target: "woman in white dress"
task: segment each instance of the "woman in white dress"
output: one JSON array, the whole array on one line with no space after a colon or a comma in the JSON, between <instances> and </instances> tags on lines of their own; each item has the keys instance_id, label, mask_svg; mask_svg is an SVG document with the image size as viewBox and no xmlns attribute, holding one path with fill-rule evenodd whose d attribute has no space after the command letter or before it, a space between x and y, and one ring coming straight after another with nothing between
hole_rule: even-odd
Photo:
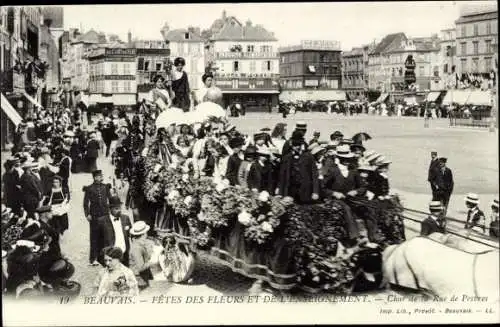
<instances>
[{"instance_id":1,"label":"woman in white dress","mask_svg":"<svg viewBox=\"0 0 500 327\"><path fill-rule=\"evenodd\" d=\"M148 97L145 101L150 105L156 105L161 111L165 110L171 106L172 102L170 94L168 90L166 89L164 84L165 80L163 76L157 75L153 80L155 87L149 93Z\"/></svg>"},{"instance_id":2,"label":"woman in white dress","mask_svg":"<svg viewBox=\"0 0 500 327\"><path fill-rule=\"evenodd\" d=\"M281 155L283 148L283 147L287 140L286 137L287 129L287 125L284 123L277 123L272 132L271 137L272 142L275 146Z\"/></svg>"},{"instance_id":3,"label":"woman in white dress","mask_svg":"<svg viewBox=\"0 0 500 327\"><path fill-rule=\"evenodd\" d=\"M213 81L214 77L212 73L208 72L203 75L202 78L203 85L200 89L196 91L195 95L195 99L196 105L206 101L205 97L208 91L213 85Z\"/></svg>"}]
</instances>

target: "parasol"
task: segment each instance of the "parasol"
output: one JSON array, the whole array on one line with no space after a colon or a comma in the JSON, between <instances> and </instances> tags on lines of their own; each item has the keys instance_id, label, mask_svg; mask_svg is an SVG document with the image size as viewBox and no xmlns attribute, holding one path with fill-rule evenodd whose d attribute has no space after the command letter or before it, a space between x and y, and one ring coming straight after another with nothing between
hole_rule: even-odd
<instances>
[{"instance_id":1,"label":"parasol","mask_svg":"<svg viewBox=\"0 0 500 327\"><path fill-rule=\"evenodd\" d=\"M159 114L157 118L155 123L157 128L161 128L162 127L166 128L173 124L184 123L185 114L182 109L172 107L165 110Z\"/></svg>"},{"instance_id":2,"label":"parasol","mask_svg":"<svg viewBox=\"0 0 500 327\"><path fill-rule=\"evenodd\" d=\"M368 134L364 132L362 132L355 134L352 138L352 140L355 142L353 143L363 144L361 143L365 141L373 138Z\"/></svg>"},{"instance_id":3,"label":"parasol","mask_svg":"<svg viewBox=\"0 0 500 327\"><path fill-rule=\"evenodd\" d=\"M221 118L226 116L226 111L219 105L215 103L211 102L203 102L195 107L196 118L200 121L204 121L210 117L212 117Z\"/></svg>"}]
</instances>

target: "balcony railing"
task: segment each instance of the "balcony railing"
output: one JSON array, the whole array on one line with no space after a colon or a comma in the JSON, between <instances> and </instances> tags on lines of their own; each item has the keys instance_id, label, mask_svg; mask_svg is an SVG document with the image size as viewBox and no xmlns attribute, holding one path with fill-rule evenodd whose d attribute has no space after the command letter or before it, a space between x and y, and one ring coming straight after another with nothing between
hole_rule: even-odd
<instances>
[{"instance_id":1,"label":"balcony railing","mask_svg":"<svg viewBox=\"0 0 500 327\"><path fill-rule=\"evenodd\" d=\"M275 59L279 58L279 54L274 52L216 52L215 54L215 58L218 59L254 59L275 58Z\"/></svg>"}]
</instances>

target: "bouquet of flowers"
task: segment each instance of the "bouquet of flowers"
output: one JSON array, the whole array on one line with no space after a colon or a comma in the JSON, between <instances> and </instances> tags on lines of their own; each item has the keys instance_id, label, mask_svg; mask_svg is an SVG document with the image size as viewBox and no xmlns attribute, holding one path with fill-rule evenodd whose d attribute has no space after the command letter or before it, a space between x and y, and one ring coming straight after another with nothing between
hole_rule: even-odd
<instances>
[{"instance_id":1,"label":"bouquet of flowers","mask_svg":"<svg viewBox=\"0 0 500 327\"><path fill-rule=\"evenodd\" d=\"M123 275L119 277L113 282L113 293L120 295L128 294L128 293L130 290L130 288L124 275Z\"/></svg>"},{"instance_id":2,"label":"bouquet of flowers","mask_svg":"<svg viewBox=\"0 0 500 327\"><path fill-rule=\"evenodd\" d=\"M267 243L279 225L286 212L287 205L291 205L291 202L280 201L280 199L271 197L267 191L262 191L258 196L255 203L251 203L240 212L238 216L238 221L245 226L244 234L247 241L256 243L260 245Z\"/></svg>"},{"instance_id":3,"label":"bouquet of flowers","mask_svg":"<svg viewBox=\"0 0 500 327\"><path fill-rule=\"evenodd\" d=\"M21 234L23 230L22 226L18 224L14 224L4 229L2 227L2 244L11 247L20 239Z\"/></svg>"}]
</instances>

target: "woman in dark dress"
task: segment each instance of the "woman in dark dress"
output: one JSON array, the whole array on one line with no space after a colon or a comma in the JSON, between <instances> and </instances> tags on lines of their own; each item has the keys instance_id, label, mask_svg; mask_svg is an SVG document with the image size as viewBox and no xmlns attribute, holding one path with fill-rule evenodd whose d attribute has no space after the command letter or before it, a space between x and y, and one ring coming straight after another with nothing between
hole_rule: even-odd
<instances>
[{"instance_id":1,"label":"woman in dark dress","mask_svg":"<svg viewBox=\"0 0 500 327\"><path fill-rule=\"evenodd\" d=\"M174 92L175 96L173 100L173 107L182 108L185 112L189 111L190 105L190 91L189 82L187 74L183 69L186 64L184 58L179 57L174 60L175 69L172 73L172 91Z\"/></svg>"},{"instance_id":2,"label":"woman in dark dress","mask_svg":"<svg viewBox=\"0 0 500 327\"><path fill-rule=\"evenodd\" d=\"M66 188L62 186L62 178L59 176L54 176L52 188L46 195L46 201L45 205L50 205L52 206L61 204L70 200L69 192ZM65 213L61 215L54 214L50 222L53 228L61 235L68 229L69 225L68 219L68 215L69 214Z\"/></svg>"}]
</instances>

